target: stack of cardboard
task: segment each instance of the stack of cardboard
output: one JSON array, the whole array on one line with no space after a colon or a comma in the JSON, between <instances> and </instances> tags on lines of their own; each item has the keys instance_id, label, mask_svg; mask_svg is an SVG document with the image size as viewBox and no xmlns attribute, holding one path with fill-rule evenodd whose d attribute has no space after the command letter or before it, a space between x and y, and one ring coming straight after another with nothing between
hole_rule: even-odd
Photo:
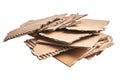
<instances>
[{"instance_id":1,"label":"stack of cardboard","mask_svg":"<svg viewBox=\"0 0 120 80\"><path fill-rule=\"evenodd\" d=\"M59 14L61 15L56 15L49 17L37 20L31 20L21 25L21 27L14 30L8 33L4 40L5 41L9 40L10 39L22 36L27 34L33 37L35 37L34 38L26 40L25 42L28 47L30 48L31 52L41 60L52 56L68 66L72 66L75 62L83 58L90 59L96 55L98 55L108 47L109 47L113 44L112 39L110 36L100 32L105 29L105 26L110 22L106 20L82 19L80 19L88 15L86 14L82 15L78 14L72 14L67 16L66 14Z\"/></svg>"}]
</instances>

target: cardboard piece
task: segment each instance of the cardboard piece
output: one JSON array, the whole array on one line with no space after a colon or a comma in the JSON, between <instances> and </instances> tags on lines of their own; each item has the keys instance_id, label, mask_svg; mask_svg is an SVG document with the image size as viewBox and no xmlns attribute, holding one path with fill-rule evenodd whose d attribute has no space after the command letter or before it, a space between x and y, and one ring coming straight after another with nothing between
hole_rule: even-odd
<instances>
[{"instance_id":1,"label":"cardboard piece","mask_svg":"<svg viewBox=\"0 0 120 80\"><path fill-rule=\"evenodd\" d=\"M89 36L93 35L92 34L86 33L77 33L62 31L54 31L56 32L44 33L39 33L39 35L51 40L62 43L70 44L82 38Z\"/></svg>"},{"instance_id":2,"label":"cardboard piece","mask_svg":"<svg viewBox=\"0 0 120 80\"><path fill-rule=\"evenodd\" d=\"M25 42L28 47L32 50L33 55L37 56L40 60L45 59L52 56L56 55L62 52L64 52L73 48L67 47L54 46L43 44L36 44L36 40L34 39L29 39L31 40L26 40Z\"/></svg>"},{"instance_id":3,"label":"cardboard piece","mask_svg":"<svg viewBox=\"0 0 120 80\"><path fill-rule=\"evenodd\" d=\"M59 28L59 29L64 28L68 26L70 26L77 20L83 17L87 16L87 14L82 15L76 14L72 14L69 16L65 17L63 22L62 23L55 26L53 26L49 27L45 30L54 31Z\"/></svg>"},{"instance_id":4,"label":"cardboard piece","mask_svg":"<svg viewBox=\"0 0 120 80\"><path fill-rule=\"evenodd\" d=\"M106 20L101 20L87 19L83 19L79 21L78 20L77 24L70 27L66 27L66 29L71 30L79 31L86 32L86 31L97 32L104 30L105 26L110 22Z\"/></svg>"},{"instance_id":5,"label":"cardboard piece","mask_svg":"<svg viewBox=\"0 0 120 80\"><path fill-rule=\"evenodd\" d=\"M112 45L112 40L110 37L109 39L107 38L108 41L106 42L105 40L103 41L102 42L105 42L100 45L103 47L96 48L96 47L89 49L91 48L77 48L64 52L54 56L54 57L63 63L70 67L71 66L77 62L79 60L85 57L85 58L89 59L93 57L97 54L99 53L99 54L106 48ZM97 42L96 46L99 46L99 43L101 43L101 40L100 42Z\"/></svg>"},{"instance_id":6,"label":"cardboard piece","mask_svg":"<svg viewBox=\"0 0 120 80\"><path fill-rule=\"evenodd\" d=\"M32 33L37 30L41 29L42 26L43 28L43 26L55 21L56 20L63 19L61 18L65 17L66 14L59 14L61 15L56 15L42 19L36 20L32 20L27 22L22 25L21 26L21 27L13 30L8 33L4 40L5 41L9 40L10 39L24 35Z\"/></svg>"},{"instance_id":7,"label":"cardboard piece","mask_svg":"<svg viewBox=\"0 0 120 80\"><path fill-rule=\"evenodd\" d=\"M107 48L111 46L112 44L113 46L112 38L109 36L107 36L106 40L103 40L98 42L95 47L97 47L95 49L91 51L87 56L86 54L86 58L89 59L91 57L95 57L93 56L98 55L102 52Z\"/></svg>"},{"instance_id":8,"label":"cardboard piece","mask_svg":"<svg viewBox=\"0 0 120 80\"><path fill-rule=\"evenodd\" d=\"M62 53L59 54L54 56L56 59L60 61L66 65L70 67L71 66L74 64L75 64L75 62L79 60L79 59L83 57L80 57L85 54L89 49L90 48L75 48L77 49L73 49L66 52Z\"/></svg>"},{"instance_id":9,"label":"cardboard piece","mask_svg":"<svg viewBox=\"0 0 120 80\"><path fill-rule=\"evenodd\" d=\"M101 33L100 34L87 37L80 40L78 40L70 44L63 44L56 42L51 41L47 39L46 41L46 39L42 40L43 39L37 39L37 43L42 43L52 45L64 46L71 47L89 47L89 48L94 46L94 44L98 42L99 39L101 39L101 37L105 37L106 35ZM71 37L73 37L72 34ZM68 39L69 39L69 38L68 37Z\"/></svg>"}]
</instances>

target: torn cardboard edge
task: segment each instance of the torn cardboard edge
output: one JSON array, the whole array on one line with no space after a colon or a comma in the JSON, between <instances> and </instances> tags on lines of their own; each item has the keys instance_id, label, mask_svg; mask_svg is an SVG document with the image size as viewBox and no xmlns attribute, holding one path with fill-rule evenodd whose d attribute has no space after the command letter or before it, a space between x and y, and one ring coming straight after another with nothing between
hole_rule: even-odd
<instances>
[{"instance_id":1,"label":"torn cardboard edge","mask_svg":"<svg viewBox=\"0 0 120 80\"><path fill-rule=\"evenodd\" d=\"M46 30L49 31L55 31L57 29L61 29L66 27L69 26L73 25L76 21L77 20L83 17L87 16L87 14L79 15L78 13L76 14L72 14L64 18L64 21L62 23L55 26L48 27Z\"/></svg>"},{"instance_id":2,"label":"torn cardboard edge","mask_svg":"<svg viewBox=\"0 0 120 80\"><path fill-rule=\"evenodd\" d=\"M104 49L109 47L113 45L113 41L111 37L109 36L107 36L107 39L102 41L99 41L96 45L96 49L91 51L88 55L87 54L85 58L90 58L91 56L94 57L95 55L99 55L100 53L104 51Z\"/></svg>"},{"instance_id":3,"label":"torn cardboard edge","mask_svg":"<svg viewBox=\"0 0 120 80\"><path fill-rule=\"evenodd\" d=\"M32 20L27 22L22 25L21 26L21 27L13 30L8 33L4 40L5 41L6 41L13 38L23 36L23 35L32 33L37 30L41 29L43 26L47 25L52 22L53 22L58 19L63 19L61 18L65 17L66 14L59 14L61 15L56 15L41 19L37 20Z\"/></svg>"},{"instance_id":4,"label":"torn cardboard edge","mask_svg":"<svg viewBox=\"0 0 120 80\"><path fill-rule=\"evenodd\" d=\"M66 14L58 14L60 15L56 15L41 19L35 20L31 20L27 22L22 24L20 27L9 32L5 38L4 41L8 41L7 40L22 36L28 34L30 34L36 32L36 33L47 30L50 28L52 29L52 27L54 31L58 28L62 27L66 24L72 22L71 24L72 26L73 20L76 20L85 16L87 16L87 14L82 15L76 14L72 14L66 18Z\"/></svg>"}]
</instances>

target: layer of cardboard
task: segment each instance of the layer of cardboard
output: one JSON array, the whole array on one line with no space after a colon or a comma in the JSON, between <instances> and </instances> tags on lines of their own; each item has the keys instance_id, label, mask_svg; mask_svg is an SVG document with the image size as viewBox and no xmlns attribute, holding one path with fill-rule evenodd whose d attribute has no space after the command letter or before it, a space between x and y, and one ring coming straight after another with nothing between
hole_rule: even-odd
<instances>
[{"instance_id":1,"label":"layer of cardboard","mask_svg":"<svg viewBox=\"0 0 120 80\"><path fill-rule=\"evenodd\" d=\"M77 13L77 14L66 15L66 14L55 15L50 17L45 18L36 20L31 20L25 23L24 23L18 28L14 30L9 32L5 38L4 41L6 41L10 39L22 36L27 34L33 37L32 39L29 39L25 41L26 44L30 49L34 56L35 55L39 60L45 59L49 57L53 57L57 59L63 63L70 67L71 66L77 62L79 60L83 58L88 59L88 60L92 58L97 55L101 54L104 50L112 45L113 45L113 43L112 38L108 35L101 33L105 28L105 27L109 22L108 20L104 20L86 19L80 19L88 15L86 14L81 15Z\"/></svg>"},{"instance_id":2,"label":"layer of cardboard","mask_svg":"<svg viewBox=\"0 0 120 80\"><path fill-rule=\"evenodd\" d=\"M52 40L58 42L63 43L70 44L82 38L93 35L89 33L77 33L62 31L54 31L56 32L44 33L39 33L39 35Z\"/></svg>"},{"instance_id":3,"label":"layer of cardboard","mask_svg":"<svg viewBox=\"0 0 120 80\"><path fill-rule=\"evenodd\" d=\"M54 46L43 44L36 44L36 40L34 39L29 39L31 40L26 40L25 42L27 46L31 49L33 54L39 58L41 61L41 59L45 59L52 56L56 55L62 52L64 52L73 48L68 47Z\"/></svg>"},{"instance_id":4,"label":"layer of cardboard","mask_svg":"<svg viewBox=\"0 0 120 80\"><path fill-rule=\"evenodd\" d=\"M84 31L82 32L89 31L98 32L104 30L105 26L110 22L107 20L101 20L87 19L83 19L78 22L76 23L78 24L68 27L65 28L69 30Z\"/></svg>"},{"instance_id":5,"label":"layer of cardboard","mask_svg":"<svg viewBox=\"0 0 120 80\"><path fill-rule=\"evenodd\" d=\"M64 52L54 56L54 57L63 63L70 67L71 66L77 62L79 60L85 57L85 58L89 59L93 57L97 54L99 53L97 52L101 52L105 49L113 44L112 41L111 37L110 39L107 38L108 41L106 43L105 39L104 42L103 40L101 46L98 48L94 47L96 48L90 48L92 49L88 48L77 48ZM99 43L101 43L101 41L99 42L97 42L96 46L99 46Z\"/></svg>"},{"instance_id":6,"label":"layer of cardboard","mask_svg":"<svg viewBox=\"0 0 120 80\"><path fill-rule=\"evenodd\" d=\"M36 20L32 20L27 22L22 25L21 26L21 27L13 30L8 33L4 40L5 41L6 41L13 38L18 37L23 35L32 33L37 30L42 29L40 28L44 25L46 25L50 23L56 21L54 20L63 19L61 18L65 17L66 14L59 14L61 15L56 15L42 19Z\"/></svg>"},{"instance_id":7,"label":"layer of cardboard","mask_svg":"<svg viewBox=\"0 0 120 80\"><path fill-rule=\"evenodd\" d=\"M48 38L48 40L44 39L37 39L37 43L41 43L53 45L63 46L76 47L93 47L94 44L100 39L102 38L100 37L105 37L106 35L101 33L100 34L94 35L87 37L84 38L80 40L78 40L70 44L64 44L64 45L60 43L52 41L51 42ZM71 34L70 37L73 37ZM66 38L61 38L64 39ZM61 35L61 37L62 37L62 36ZM69 39L69 38L68 37L68 39Z\"/></svg>"}]
</instances>

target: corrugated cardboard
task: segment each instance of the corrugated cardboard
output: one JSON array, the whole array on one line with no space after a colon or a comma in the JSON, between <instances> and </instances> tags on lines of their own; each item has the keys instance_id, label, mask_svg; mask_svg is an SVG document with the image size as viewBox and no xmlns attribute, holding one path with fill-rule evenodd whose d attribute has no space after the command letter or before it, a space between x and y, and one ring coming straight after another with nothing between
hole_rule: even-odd
<instances>
[{"instance_id":1,"label":"corrugated cardboard","mask_svg":"<svg viewBox=\"0 0 120 80\"><path fill-rule=\"evenodd\" d=\"M58 47L50 45L48 46L49 45L45 45L44 46L45 48L42 47L43 45L39 44L37 45L40 45L36 48L39 50L36 50L34 49L36 44L37 40L38 39L33 39L27 40L27 44L30 44L27 46L29 46L34 54L35 55L41 60L42 59L43 59L47 58L54 55L51 55L54 54L55 55L54 57L62 62L68 66L72 66L75 62L85 57L86 59L90 59L96 55L100 54L105 48L109 47L112 43L112 39L109 37L107 36L109 35L102 34L101 38L99 38L99 41L95 44L94 45L92 48L82 48L84 47L78 48L72 48L74 49L70 48L66 48L66 49L64 48L60 50L57 50L61 47L56 46ZM49 52L52 54L46 54L45 53L46 50L46 53L50 53ZM46 55L38 56L42 54L44 54ZM41 50L41 46L43 49ZM38 53L35 52L40 52ZM34 45L34 48L33 47ZM47 50L48 49L50 50ZM61 53L62 52L64 53Z\"/></svg>"},{"instance_id":2,"label":"corrugated cardboard","mask_svg":"<svg viewBox=\"0 0 120 80\"><path fill-rule=\"evenodd\" d=\"M10 39L22 36L27 34L35 38L27 40L25 42L26 44L30 49L33 54L34 55L41 60L52 56L68 66L72 66L74 64L79 60L83 58L90 59L104 51L105 48L109 47L113 44L112 39L111 37L105 34L101 33L105 28L105 26L110 22L106 20L82 19L83 20L79 20L83 17L88 15L86 14L81 15L77 13L78 14L73 14L66 16L66 14L55 15L50 17L45 18L36 20L31 20L23 24L18 28L14 30L9 32L5 38L4 41L6 41Z\"/></svg>"},{"instance_id":3,"label":"corrugated cardboard","mask_svg":"<svg viewBox=\"0 0 120 80\"><path fill-rule=\"evenodd\" d=\"M81 31L86 32L84 31L89 31L98 32L104 30L105 26L110 22L106 20L101 20L87 19L83 19L78 22L77 23L77 24L70 27L66 27L66 29L70 30Z\"/></svg>"},{"instance_id":4,"label":"corrugated cardboard","mask_svg":"<svg viewBox=\"0 0 120 80\"><path fill-rule=\"evenodd\" d=\"M32 20L27 22L22 25L21 26L21 27L13 30L8 33L4 40L5 41L6 41L13 38L18 37L23 35L32 33L37 30L42 29L40 28L44 26L42 25L46 25L50 23L55 21L57 19L63 19L61 18L65 17L66 14L59 14L61 15L56 15L42 19L36 20Z\"/></svg>"},{"instance_id":5,"label":"corrugated cardboard","mask_svg":"<svg viewBox=\"0 0 120 80\"><path fill-rule=\"evenodd\" d=\"M54 46L43 44L36 44L36 39L29 39L31 40L26 40L25 42L26 44L31 50L33 54L33 55L37 56L40 60L43 59L56 55L62 52L64 52L68 50L73 49L71 48L66 47Z\"/></svg>"},{"instance_id":6,"label":"corrugated cardboard","mask_svg":"<svg viewBox=\"0 0 120 80\"><path fill-rule=\"evenodd\" d=\"M85 37L93 35L89 33L76 33L72 32L60 31L54 31L56 32L44 33L40 33L38 34L44 37L52 40L57 42L69 44L73 43L73 42Z\"/></svg>"},{"instance_id":7,"label":"corrugated cardboard","mask_svg":"<svg viewBox=\"0 0 120 80\"><path fill-rule=\"evenodd\" d=\"M112 45L112 39L111 38L107 38L108 41L106 43L105 39L104 42L103 40L101 46L99 48L95 47L90 49L91 48L78 48L67 51L54 56L54 57L63 63L70 67L71 66L76 62L81 59L85 57L88 59L92 58L93 57L98 54L99 54L106 48ZM99 42L97 42L96 46L99 46L99 43L101 43L101 41Z\"/></svg>"}]
</instances>

